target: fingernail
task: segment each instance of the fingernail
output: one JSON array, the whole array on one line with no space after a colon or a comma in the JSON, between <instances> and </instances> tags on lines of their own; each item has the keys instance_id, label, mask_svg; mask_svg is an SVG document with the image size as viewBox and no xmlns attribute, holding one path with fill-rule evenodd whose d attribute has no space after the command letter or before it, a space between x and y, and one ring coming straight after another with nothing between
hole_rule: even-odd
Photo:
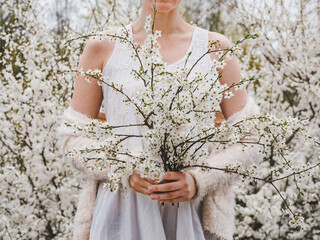
<instances>
[{"instance_id":1,"label":"fingernail","mask_svg":"<svg viewBox=\"0 0 320 240\"><path fill-rule=\"evenodd\" d=\"M153 190L153 186L149 186L148 189L149 190Z\"/></svg>"}]
</instances>

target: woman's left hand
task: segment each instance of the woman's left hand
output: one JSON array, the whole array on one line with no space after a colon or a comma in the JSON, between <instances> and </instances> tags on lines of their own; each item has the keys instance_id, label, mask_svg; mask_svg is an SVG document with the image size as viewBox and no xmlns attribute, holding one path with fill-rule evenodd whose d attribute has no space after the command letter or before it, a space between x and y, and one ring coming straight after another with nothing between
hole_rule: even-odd
<instances>
[{"instance_id":1,"label":"woman's left hand","mask_svg":"<svg viewBox=\"0 0 320 240\"><path fill-rule=\"evenodd\" d=\"M184 172L178 171L180 172L166 172L161 182L157 184L153 184L147 188L152 192L150 196L152 200L158 200L160 201L174 203L186 201L190 199L195 195L197 191L195 181L192 175L188 172Z\"/></svg>"}]
</instances>

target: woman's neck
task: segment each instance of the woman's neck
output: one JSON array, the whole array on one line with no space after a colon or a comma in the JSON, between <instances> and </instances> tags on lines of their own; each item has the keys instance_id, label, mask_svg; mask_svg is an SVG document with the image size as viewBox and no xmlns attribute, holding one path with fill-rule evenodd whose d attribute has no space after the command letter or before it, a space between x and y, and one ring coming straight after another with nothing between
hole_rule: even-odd
<instances>
[{"instance_id":1,"label":"woman's neck","mask_svg":"<svg viewBox=\"0 0 320 240\"><path fill-rule=\"evenodd\" d=\"M154 26L154 30L161 30L161 35L164 36L169 35L176 32L184 32L187 27L188 29L189 24L184 21L179 13L179 9L178 7L168 11L163 11L165 12L157 11ZM152 19L151 24L152 24L154 17L154 12L153 8L150 8L144 4L143 4L142 8L141 13L138 18L134 21L132 25L133 25L136 32L139 32L143 30L145 22L146 22L146 17L151 14Z\"/></svg>"}]
</instances>

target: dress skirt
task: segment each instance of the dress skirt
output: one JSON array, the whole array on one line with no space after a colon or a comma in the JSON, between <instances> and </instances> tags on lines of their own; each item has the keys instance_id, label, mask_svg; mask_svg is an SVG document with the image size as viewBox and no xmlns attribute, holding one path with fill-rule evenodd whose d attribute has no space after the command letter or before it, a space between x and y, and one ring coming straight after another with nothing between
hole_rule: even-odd
<instances>
[{"instance_id":1,"label":"dress skirt","mask_svg":"<svg viewBox=\"0 0 320 240\"><path fill-rule=\"evenodd\" d=\"M103 182L100 182L98 189L93 215L93 219L90 232L90 240L177 240L181 239L196 240L206 240L202 227L200 219L201 209L201 202L197 204L188 201L180 202L178 207L177 204L165 203L165 205L161 205L161 201L157 200L153 200L147 195L137 192L130 188L128 190L127 197L125 197L123 192L119 189L112 192L109 189L103 188Z\"/></svg>"}]
</instances>

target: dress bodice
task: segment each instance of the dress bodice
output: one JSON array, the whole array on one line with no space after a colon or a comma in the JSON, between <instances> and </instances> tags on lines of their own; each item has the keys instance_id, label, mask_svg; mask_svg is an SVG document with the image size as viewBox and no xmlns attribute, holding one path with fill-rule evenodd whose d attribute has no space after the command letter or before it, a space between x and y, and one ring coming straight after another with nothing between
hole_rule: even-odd
<instances>
[{"instance_id":1,"label":"dress bodice","mask_svg":"<svg viewBox=\"0 0 320 240\"><path fill-rule=\"evenodd\" d=\"M134 68L138 69L139 61L135 58L131 57L133 49L129 47L118 38L116 40L114 49L108 61L103 70L103 76L105 77L105 81L114 82L123 84L124 92L130 96L138 89L143 87L142 81L136 81L130 73L133 67ZM111 124L118 124L116 125L139 123L135 113L134 107L123 103L124 97L121 93L117 93L112 89L104 84L103 85L103 97L105 110L107 121ZM208 30L196 26L193 33L192 40L189 46L187 53L181 58L173 64L167 64L168 67L183 67L186 59L188 57L188 60L186 66L191 67L208 49ZM196 65L191 74L192 75L198 72L207 73L209 74L210 63L211 61L210 57L207 53ZM132 39L132 23L117 29L117 36L124 36L126 31L128 33L129 39ZM142 141L139 139L132 139L125 140L128 146L134 146L138 151L142 151ZM132 127L119 129L123 134L126 130L132 134L141 134L141 127ZM189 51L192 55L188 56Z\"/></svg>"},{"instance_id":2,"label":"dress bodice","mask_svg":"<svg viewBox=\"0 0 320 240\"><path fill-rule=\"evenodd\" d=\"M90 239L99 240L109 239L120 240L132 239L141 240L153 239L154 240L162 240L166 239L171 240L179 239L202 240L214 240L214 238L206 236L206 232L203 232L200 216L202 215L202 203L192 203L189 201L181 202L179 206L168 203L161 207L159 200L153 200L148 196L130 189L125 197L119 189L112 192L103 188L103 182L100 182L98 190L90 233ZM130 96L139 88L143 87L142 81L136 81L130 73L133 67L137 67L139 63L136 59L131 58L131 49L117 38L113 52L103 71L104 80L108 82L122 83L124 92ZM119 125L139 123L133 105L123 103L124 97L122 94L115 91L103 83L103 97L106 116L108 122L112 125ZM188 59L187 66L194 63L197 60L207 51L208 31L197 26L194 30L192 40L188 50L192 52ZM194 69L194 71L208 72L210 65L210 57L208 54L201 59ZM140 138L130 138L126 140L126 147L132 147L139 151L143 151L143 145ZM141 134L139 127L132 127L128 128L121 128L121 133L136 134ZM132 37L132 28L131 23L117 30L117 35L123 34L124 27L128 32L130 37ZM187 56L187 52L184 57L168 67L183 66Z\"/></svg>"}]
</instances>

